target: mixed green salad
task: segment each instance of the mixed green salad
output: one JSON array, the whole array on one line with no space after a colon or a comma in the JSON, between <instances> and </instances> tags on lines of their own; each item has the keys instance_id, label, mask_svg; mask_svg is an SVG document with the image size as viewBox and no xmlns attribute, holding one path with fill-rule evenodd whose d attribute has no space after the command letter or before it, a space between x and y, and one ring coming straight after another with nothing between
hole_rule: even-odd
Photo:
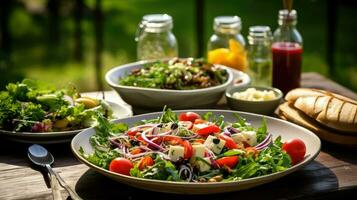
<instances>
[{"instance_id":1,"label":"mixed green salad","mask_svg":"<svg viewBox=\"0 0 357 200\"><path fill-rule=\"evenodd\" d=\"M231 122L225 121L223 116L216 116L209 112L203 115L192 112L185 112L178 115L167 108L159 118L141 121L135 126L129 128L127 124L119 123L110 123L104 118L100 117L96 132L89 140L95 151L92 155L86 154L81 147L80 151L83 157L93 164L116 173L141 178L174 181L199 182L211 182L232 181L261 176L282 171L303 160L306 150L304 142L299 139L290 140L283 143L280 136L273 140L272 135L268 132L265 119L259 128L254 128L244 119L237 115L237 119Z\"/></svg>"},{"instance_id":2,"label":"mixed green salad","mask_svg":"<svg viewBox=\"0 0 357 200\"><path fill-rule=\"evenodd\" d=\"M167 62L159 61L144 67L132 70L132 72L118 81L120 85L140 87L151 88L167 89L180 90L184 90L206 88L216 86L222 84L227 81L228 75L226 70L218 66L210 64L199 59L182 59L174 58Z\"/></svg>"},{"instance_id":3,"label":"mixed green salad","mask_svg":"<svg viewBox=\"0 0 357 200\"><path fill-rule=\"evenodd\" d=\"M0 91L0 129L4 130L20 132L44 132L63 131L76 130L89 127L96 125L98 113L105 117L110 118L112 114L110 106L104 101L81 96L73 85L69 85L64 89L58 89L54 86L47 83L27 79L25 79L21 82L8 84L5 91Z\"/></svg>"}]
</instances>

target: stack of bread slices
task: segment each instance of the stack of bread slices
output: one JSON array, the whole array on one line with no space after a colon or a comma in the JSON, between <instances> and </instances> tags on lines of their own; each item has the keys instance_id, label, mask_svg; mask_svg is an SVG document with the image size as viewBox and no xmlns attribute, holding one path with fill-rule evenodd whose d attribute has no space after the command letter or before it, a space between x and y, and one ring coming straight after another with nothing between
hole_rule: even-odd
<instances>
[{"instance_id":1,"label":"stack of bread slices","mask_svg":"<svg viewBox=\"0 0 357 200\"><path fill-rule=\"evenodd\" d=\"M278 109L278 115L282 118L300 125L309 129L315 133L322 139L334 143L353 146L357 146L357 101L351 99L334 93L316 89L300 88L290 91L285 97L286 102L280 105Z\"/></svg>"}]
</instances>

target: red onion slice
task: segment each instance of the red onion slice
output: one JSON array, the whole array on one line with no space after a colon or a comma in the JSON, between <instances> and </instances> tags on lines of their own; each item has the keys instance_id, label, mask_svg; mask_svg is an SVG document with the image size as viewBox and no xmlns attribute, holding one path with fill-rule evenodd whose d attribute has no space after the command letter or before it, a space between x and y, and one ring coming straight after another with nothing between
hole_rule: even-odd
<instances>
[{"instance_id":1,"label":"red onion slice","mask_svg":"<svg viewBox=\"0 0 357 200\"><path fill-rule=\"evenodd\" d=\"M153 130L151 129L144 131L141 135L144 141L148 143L148 147L151 148L149 147L154 147L154 148L159 150L161 151L165 150L164 148L159 145L158 145L147 138L146 135L147 131L148 132Z\"/></svg>"},{"instance_id":2,"label":"red onion slice","mask_svg":"<svg viewBox=\"0 0 357 200\"><path fill-rule=\"evenodd\" d=\"M262 142L255 146L257 148L263 145L269 140L271 140L269 139L273 136L269 133L268 134Z\"/></svg>"}]
</instances>

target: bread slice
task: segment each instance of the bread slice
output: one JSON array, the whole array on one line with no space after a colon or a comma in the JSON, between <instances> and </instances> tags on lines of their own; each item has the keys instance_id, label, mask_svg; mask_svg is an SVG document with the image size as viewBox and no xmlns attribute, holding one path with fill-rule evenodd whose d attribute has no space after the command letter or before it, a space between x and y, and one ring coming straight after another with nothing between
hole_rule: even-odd
<instances>
[{"instance_id":1,"label":"bread slice","mask_svg":"<svg viewBox=\"0 0 357 200\"><path fill-rule=\"evenodd\" d=\"M343 96L336 94L320 90L313 89L299 88L291 91L286 95L285 99L293 105L298 109L325 126L341 131L357 133L357 125L356 121L357 109L357 103L353 100Z\"/></svg>"},{"instance_id":2,"label":"bread slice","mask_svg":"<svg viewBox=\"0 0 357 200\"><path fill-rule=\"evenodd\" d=\"M312 131L322 139L329 142L344 145L353 146L357 146L357 136L341 134L340 132L336 131L332 131L324 127L319 123L313 119L311 118L301 111L295 108L291 103L286 102L282 104L281 104L278 109L278 113L277 113L280 118L290 121L306 128Z\"/></svg>"},{"instance_id":3,"label":"bread slice","mask_svg":"<svg viewBox=\"0 0 357 200\"><path fill-rule=\"evenodd\" d=\"M285 96L285 100L291 102L295 102L299 97L312 96L317 96L315 97L322 96L329 96L337 98L343 101L345 101L357 105L357 101L354 100L344 96L338 94L323 90L308 88L298 88L292 90Z\"/></svg>"}]
</instances>

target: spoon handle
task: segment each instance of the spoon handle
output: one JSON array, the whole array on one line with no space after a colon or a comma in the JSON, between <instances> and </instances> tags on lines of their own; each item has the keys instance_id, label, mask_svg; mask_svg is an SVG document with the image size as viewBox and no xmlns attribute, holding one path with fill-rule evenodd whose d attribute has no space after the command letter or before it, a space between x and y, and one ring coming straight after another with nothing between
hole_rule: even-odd
<instances>
[{"instance_id":1,"label":"spoon handle","mask_svg":"<svg viewBox=\"0 0 357 200\"><path fill-rule=\"evenodd\" d=\"M72 188L68 186L64 180L63 180L61 176L59 176L50 166L46 168L48 169L48 171L55 176L60 184L69 194L72 200L82 200L81 196L80 198L79 195L73 190L72 189Z\"/></svg>"},{"instance_id":2,"label":"spoon handle","mask_svg":"<svg viewBox=\"0 0 357 200\"><path fill-rule=\"evenodd\" d=\"M49 171L49 175L51 188L53 197L53 200L61 200L63 199L61 193L59 185L56 178L55 174L54 174Z\"/></svg>"}]
</instances>

